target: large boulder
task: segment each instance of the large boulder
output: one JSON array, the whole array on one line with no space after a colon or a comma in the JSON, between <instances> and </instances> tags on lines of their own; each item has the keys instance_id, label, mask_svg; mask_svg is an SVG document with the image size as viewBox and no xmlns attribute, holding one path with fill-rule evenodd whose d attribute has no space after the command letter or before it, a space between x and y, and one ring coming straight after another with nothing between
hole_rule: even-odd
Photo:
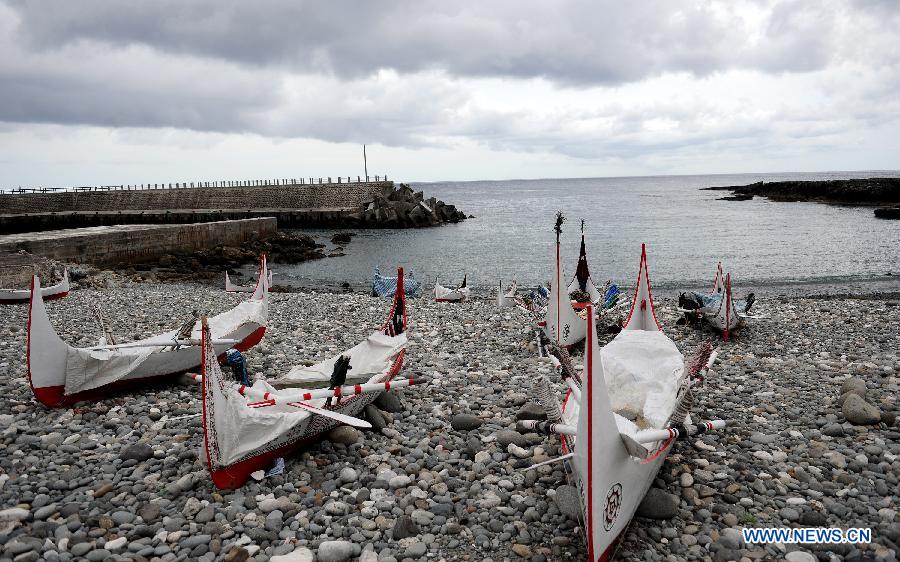
<instances>
[{"instance_id":1,"label":"large boulder","mask_svg":"<svg viewBox=\"0 0 900 562\"><path fill-rule=\"evenodd\" d=\"M855 394L848 394L842 406L842 413L846 419L855 425L867 425L876 424L881 421L881 412L879 408L866 402L863 398Z\"/></svg>"},{"instance_id":2,"label":"large boulder","mask_svg":"<svg viewBox=\"0 0 900 562\"><path fill-rule=\"evenodd\" d=\"M865 380L858 377L852 377L845 380L842 384L840 394L843 395L847 393L853 393L863 398L866 397L867 386Z\"/></svg>"}]
</instances>

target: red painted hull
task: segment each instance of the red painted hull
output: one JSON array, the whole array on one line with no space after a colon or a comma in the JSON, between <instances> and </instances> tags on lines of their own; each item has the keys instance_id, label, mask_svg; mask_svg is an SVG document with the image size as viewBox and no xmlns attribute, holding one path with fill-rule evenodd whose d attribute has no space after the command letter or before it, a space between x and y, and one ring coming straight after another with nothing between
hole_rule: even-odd
<instances>
[{"instance_id":1,"label":"red painted hull","mask_svg":"<svg viewBox=\"0 0 900 562\"><path fill-rule=\"evenodd\" d=\"M36 388L32 386L33 393L38 401L48 407L55 408L67 407L79 402L94 402L110 398L112 394L118 394L135 387L185 372L180 371L172 373L117 381L100 387L69 395L64 394L64 385ZM243 352L251 348L260 342L264 335L266 329L264 325L253 332L233 347ZM29 383L31 383L30 363L29 365ZM200 355L198 352L198 366Z\"/></svg>"},{"instance_id":2,"label":"red painted hull","mask_svg":"<svg viewBox=\"0 0 900 562\"><path fill-rule=\"evenodd\" d=\"M20 299L6 299L0 300L0 304L26 304L30 302L30 297L26 298ZM70 293L67 291L65 292L59 293L43 297L44 302L49 301L61 299L67 296Z\"/></svg>"}]
</instances>

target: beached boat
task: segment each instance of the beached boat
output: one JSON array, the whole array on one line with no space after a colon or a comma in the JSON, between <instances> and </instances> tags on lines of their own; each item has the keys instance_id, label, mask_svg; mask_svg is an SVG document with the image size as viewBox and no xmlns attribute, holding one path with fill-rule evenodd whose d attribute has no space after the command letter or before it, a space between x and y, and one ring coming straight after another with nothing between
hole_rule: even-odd
<instances>
[{"instance_id":1,"label":"beached boat","mask_svg":"<svg viewBox=\"0 0 900 562\"><path fill-rule=\"evenodd\" d=\"M39 289L43 300L53 300L63 298L68 295L70 288L69 282L68 269L64 269L63 279L55 285ZM32 289L0 289L0 304L16 304L29 302L31 299Z\"/></svg>"},{"instance_id":2,"label":"beached boat","mask_svg":"<svg viewBox=\"0 0 900 562\"><path fill-rule=\"evenodd\" d=\"M222 374L214 347L207 343L211 337L207 322L203 321L202 370L199 380L202 384L204 443L208 466L214 483L218 488L233 489L243 485L253 472L269 467L274 460L315 439L323 433L341 424L370 427L369 423L355 417L383 391L390 389L402 366L407 344L405 299L401 269L398 273L399 286L386 322L378 330L357 346L311 367L296 367L285 375L270 382L259 380L249 387L236 384ZM344 388L348 376L365 382ZM306 388L275 388L279 386L298 384ZM313 385L329 385L329 389L312 390ZM411 381L397 381L396 386L410 385Z\"/></svg>"},{"instance_id":3,"label":"beached boat","mask_svg":"<svg viewBox=\"0 0 900 562\"><path fill-rule=\"evenodd\" d=\"M140 341L107 345L109 338L105 336L97 347L76 348L65 343L54 331L42 299L31 298L29 312L27 357L29 382L38 401L50 407L62 407L82 401L100 400L108 397L110 392L164 376L183 372L199 365L200 322L195 316L186 320L180 328ZM263 256L256 289L249 299L228 310L209 319L217 354L233 347L243 351L257 344L263 336L266 328L268 308L268 270ZM40 292L40 279L34 275L32 282L33 292Z\"/></svg>"},{"instance_id":4,"label":"beached boat","mask_svg":"<svg viewBox=\"0 0 900 562\"><path fill-rule=\"evenodd\" d=\"M512 308L517 306L517 295L516 295L518 288L517 283L515 279L505 293L504 293L501 280L498 287L497 302L499 308Z\"/></svg>"},{"instance_id":5,"label":"beached boat","mask_svg":"<svg viewBox=\"0 0 900 562\"><path fill-rule=\"evenodd\" d=\"M397 285L397 277L382 276L377 266L374 270L372 288L372 296L385 297L394 297ZM411 297L415 297L419 289L420 285L419 281L415 278L414 273L411 272L405 276L403 284L406 296Z\"/></svg>"},{"instance_id":6,"label":"beached boat","mask_svg":"<svg viewBox=\"0 0 900 562\"><path fill-rule=\"evenodd\" d=\"M464 275L464 278L461 284L455 289L451 289L443 286L437 281L435 282L434 291L434 298L436 302L461 302L469 299L470 290L467 286L467 275Z\"/></svg>"},{"instance_id":7,"label":"beached boat","mask_svg":"<svg viewBox=\"0 0 900 562\"><path fill-rule=\"evenodd\" d=\"M655 314L645 252L643 247L638 279L631 311L622 331L607 346L599 347L593 310L587 316L584 368L580 376L568 367L563 373L570 390L561 409L557 401L546 406L548 422L521 422L526 427L562 436L565 455L560 458L569 460L581 497L589 561L611 560L616 540L629 523L676 439L724 427L723 421L692 423L689 413L695 385L699 384L715 358L715 353L709 344L704 344L688 367L676 346L661 330ZM534 386L542 404L546 404L549 385L545 376L542 383Z\"/></svg>"},{"instance_id":8,"label":"beached boat","mask_svg":"<svg viewBox=\"0 0 900 562\"><path fill-rule=\"evenodd\" d=\"M554 271L546 310L543 322L539 323L548 339L555 344L567 347L576 344L585 338L585 324L583 320L576 312L573 306L584 307L579 304L574 306L570 300L568 292L563 290L563 274L560 255L560 242L561 228L564 218L561 213L557 213L555 228L556 239L553 251L553 267Z\"/></svg>"},{"instance_id":9,"label":"beached boat","mask_svg":"<svg viewBox=\"0 0 900 562\"><path fill-rule=\"evenodd\" d=\"M567 290L570 295L576 291L580 291L588 294L592 303L598 303L604 296L596 287L591 277L586 256L586 250L584 230L584 219L581 222L581 241L578 261L575 274L568 286Z\"/></svg>"},{"instance_id":10,"label":"beached boat","mask_svg":"<svg viewBox=\"0 0 900 562\"><path fill-rule=\"evenodd\" d=\"M240 292L253 293L256 289L256 285L248 285L244 286L236 284L232 282L227 271L225 273L225 292ZM271 288L273 284L273 277L274 273L270 270L268 274L268 288Z\"/></svg>"},{"instance_id":11,"label":"beached boat","mask_svg":"<svg viewBox=\"0 0 900 562\"><path fill-rule=\"evenodd\" d=\"M732 290L730 273L724 275L721 263L719 261L712 291L708 293L696 292L682 293L679 298L679 310L685 313L686 318L691 321L705 320L714 328L721 331L724 340L728 340L731 332L741 326L748 317L750 309L755 301L755 296L752 292L743 300L734 299Z\"/></svg>"}]
</instances>

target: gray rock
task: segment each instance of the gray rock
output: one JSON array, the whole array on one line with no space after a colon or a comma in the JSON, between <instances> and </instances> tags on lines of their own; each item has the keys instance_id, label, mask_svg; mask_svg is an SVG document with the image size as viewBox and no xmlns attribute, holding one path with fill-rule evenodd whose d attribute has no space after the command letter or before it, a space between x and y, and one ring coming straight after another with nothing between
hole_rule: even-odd
<instances>
[{"instance_id":1,"label":"gray rock","mask_svg":"<svg viewBox=\"0 0 900 562\"><path fill-rule=\"evenodd\" d=\"M128 446L121 451L120 458L124 460L134 460L140 462L150 459L153 455L153 449L148 443L139 442Z\"/></svg>"},{"instance_id":2,"label":"gray rock","mask_svg":"<svg viewBox=\"0 0 900 562\"><path fill-rule=\"evenodd\" d=\"M835 423L833 423L826 426L822 429L822 433L827 436L834 437L839 437L844 436L844 430L842 425Z\"/></svg>"},{"instance_id":3,"label":"gray rock","mask_svg":"<svg viewBox=\"0 0 900 562\"><path fill-rule=\"evenodd\" d=\"M785 554L785 560L788 562L818 562L816 557L812 554L804 551L797 550Z\"/></svg>"},{"instance_id":4,"label":"gray rock","mask_svg":"<svg viewBox=\"0 0 900 562\"><path fill-rule=\"evenodd\" d=\"M842 384L840 392L841 395L852 393L864 398L866 397L867 387L865 380L858 377L852 377L845 380Z\"/></svg>"},{"instance_id":5,"label":"gray rock","mask_svg":"<svg viewBox=\"0 0 900 562\"><path fill-rule=\"evenodd\" d=\"M317 558L318 562L344 562L350 559L354 554L354 544L345 540L335 540L333 541L326 541L321 543L317 552Z\"/></svg>"},{"instance_id":6,"label":"gray rock","mask_svg":"<svg viewBox=\"0 0 900 562\"><path fill-rule=\"evenodd\" d=\"M531 402L527 403L517 412L516 417L517 420L546 420L547 418L546 412L538 405Z\"/></svg>"},{"instance_id":7,"label":"gray rock","mask_svg":"<svg viewBox=\"0 0 900 562\"><path fill-rule=\"evenodd\" d=\"M387 423L383 414L378 408L371 404L369 404L364 409L365 418L372 424L372 430L377 432L387 427Z\"/></svg>"},{"instance_id":8,"label":"gray rock","mask_svg":"<svg viewBox=\"0 0 900 562\"><path fill-rule=\"evenodd\" d=\"M350 426L342 425L335 428L328 432L327 436L330 441L346 445L350 445L359 441L360 437L359 431L355 428Z\"/></svg>"},{"instance_id":9,"label":"gray rock","mask_svg":"<svg viewBox=\"0 0 900 562\"><path fill-rule=\"evenodd\" d=\"M523 448L529 447L528 439L523 435L515 431L509 430L500 430L496 435L498 445L505 450L511 443Z\"/></svg>"},{"instance_id":10,"label":"gray rock","mask_svg":"<svg viewBox=\"0 0 900 562\"><path fill-rule=\"evenodd\" d=\"M424 556L427 550L427 545L422 542L416 541L409 545L404 553L404 557L409 557L415 559L422 558L420 557Z\"/></svg>"},{"instance_id":11,"label":"gray rock","mask_svg":"<svg viewBox=\"0 0 900 562\"><path fill-rule=\"evenodd\" d=\"M658 488L650 488L638 507L636 515L653 519L669 519L677 515L679 499L676 496Z\"/></svg>"},{"instance_id":12,"label":"gray rock","mask_svg":"<svg viewBox=\"0 0 900 562\"><path fill-rule=\"evenodd\" d=\"M572 519L577 520L582 516L580 493L576 487L568 485L562 485L557 488L554 500L559 508L560 512Z\"/></svg>"},{"instance_id":13,"label":"gray rock","mask_svg":"<svg viewBox=\"0 0 900 562\"><path fill-rule=\"evenodd\" d=\"M396 541L402 539L419 535L421 531L410 516L404 515L397 518L395 521L392 532L392 538Z\"/></svg>"},{"instance_id":14,"label":"gray rock","mask_svg":"<svg viewBox=\"0 0 900 562\"><path fill-rule=\"evenodd\" d=\"M453 430L460 431L470 431L479 428L483 422L476 416L469 414L455 414L451 420L451 426Z\"/></svg>"},{"instance_id":15,"label":"gray rock","mask_svg":"<svg viewBox=\"0 0 900 562\"><path fill-rule=\"evenodd\" d=\"M869 425L881 422L881 413L879 408L866 402L864 399L854 394L850 394L844 402L842 409L842 413L846 419L855 425Z\"/></svg>"},{"instance_id":16,"label":"gray rock","mask_svg":"<svg viewBox=\"0 0 900 562\"><path fill-rule=\"evenodd\" d=\"M401 402L394 392L389 391L380 394L373 404L385 412L396 413L403 411L403 406Z\"/></svg>"},{"instance_id":17,"label":"gray rock","mask_svg":"<svg viewBox=\"0 0 900 562\"><path fill-rule=\"evenodd\" d=\"M346 467L340 470L339 479L344 483L352 483L358 481L358 473L354 468L350 467Z\"/></svg>"}]
</instances>

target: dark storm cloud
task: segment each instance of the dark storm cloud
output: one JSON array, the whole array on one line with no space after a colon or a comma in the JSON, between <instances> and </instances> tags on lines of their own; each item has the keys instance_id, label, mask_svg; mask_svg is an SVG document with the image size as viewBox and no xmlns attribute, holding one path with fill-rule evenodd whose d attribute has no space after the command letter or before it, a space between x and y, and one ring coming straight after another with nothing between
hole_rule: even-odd
<instances>
[{"instance_id":1,"label":"dark storm cloud","mask_svg":"<svg viewBox=\"0 0 900 562\"><path fill-rule=\"evenodd\" d=\"M842 83L845 74L835 74L833 92L847 92L839 109L852 119L869 100L879 99L880 114L857 119L897 118L896 86L900 62L895 39L900 2L871 0L858 4L842 0L811 1L787 0L676 2L671 0L514 2L509 0L465 3L441 1L349 2L182 0L115 2L95 0L0 1L0 122L170 128L343 142L375 142L396 146L438 146L466 140L500 150L552 152L578 158L618 157L718 143L751 142L780 127L786 136L813 135L847 123L816 125L828 108L799 116L791 99L777 116L742 115L742 106L713 107L720 92L704 93L702 80L689 102L665 103L680 92L654 91L655 103L627 99L593 104L591 89L581 98L553 98L560 92L576 95L599 85L614 89L664 75L712 77L734 70L752 70L764 75L807 73L841 66L875 69L854 82ZM518 87L526 92L537 82L550 84L530 101L532 111L515 104ZM653 119L673 124L659 130Z\"/></svg>"},{"instance_id":2,"label":"dark storm cloud","mask_svg":"<svg viewBox=\"0 0 900 562\"><path fill-rule=\"evenodd\" d=\"M21 19L16 36L34 49L54 49L82 41L100 41L116 46L143 45L171 54L207 57L254 66L278 66L301 72L328 73L348 79L367 75L378 69L392 69L405 74L438 68L454 76L542 77L565 84L612 84L633 81L664 72L687 71L701 76L734 66L776 71L817 69L828 61L828 39L835 21L829 11L790 1L776 4L769 15L770 21L762 41L749 42L747 23L726 5L674 2L668 0L523 2L519 1L463 2L409 0L392 2L234 1L210 0L191 2L169 0L124 3L98 0L8 1Z\"/></svg>"}]
</instances>

